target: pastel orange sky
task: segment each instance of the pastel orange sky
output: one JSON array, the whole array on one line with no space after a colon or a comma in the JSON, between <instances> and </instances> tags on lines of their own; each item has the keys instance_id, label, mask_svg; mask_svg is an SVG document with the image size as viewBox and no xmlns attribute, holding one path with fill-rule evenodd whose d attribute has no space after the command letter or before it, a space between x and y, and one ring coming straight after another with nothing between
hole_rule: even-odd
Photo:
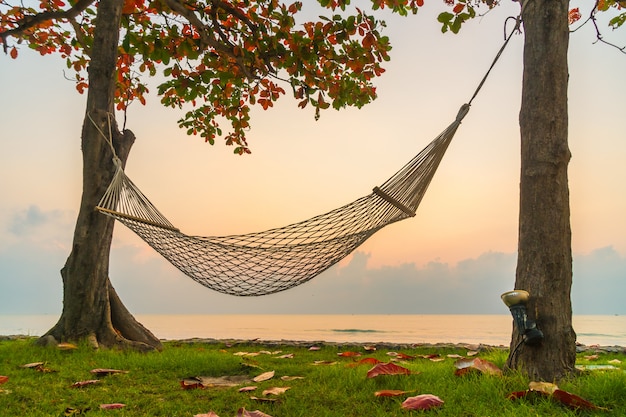
<instances>
[{"instance_id":1,"label":"pastel orange sky","mask_svg":"<svg viewBox=\"0 0 626 417\"><path fill-rule=\"evenodd\" d=\"M387 32L394 47L384 76L377 82L379 98L365 108L323 112L320 121L314 121L312 109L299 110L290 98L283 99L269 111L254 111L249 141L253 154L240 158L219 141L212 147L197 137L189 137L177 127L178 111L162 108L156 95L151 95L145 108L136 103L129 108L127 127L138 136L127 166L127 173L171 222L188 234L209 236L252 232L296 222L330 210L370 193L417 153L453 120L460 106L468 100L502 44L505 18L518 14L518 4L507 2L486 15L467 24L459 35L441 34L435 15L444 7L437 3L408 18L387 17ZM517 244L519 173L519 114L521 90L523 35L514 36L459 129L415 217L385 228L359 248L371 269L413 264L419 267L434 261L452 265L490 253L515 254ZM64 217L65 228L41 227L27 236L34 252L52 247L69 255L73 223L80 199L80 134L85 100L63 76L64 64L58 59L39 56L21 46L19 59L0 58L0 76L3 81L3 107L0 113L0 176L0 220L5 226L0 232L0 253L21 241L8 225L30 207ZM573 156L569 170L574 254L583 256L608 247L622 259L626 259L626 134L623 107L626 89L626 56L615 49L595 42L591 25L572 34L570 42L569 137ZM136 262L159 257L121 225L117 225L114 244L119 248L132 245ZM613 43L626 45L626 30L611 35ZM51 272L60 285L60 262ZM504 287L513 285L514 276L508 276ZM626 267L618 274L626 278Z\"/></svg>"}]
</instances>

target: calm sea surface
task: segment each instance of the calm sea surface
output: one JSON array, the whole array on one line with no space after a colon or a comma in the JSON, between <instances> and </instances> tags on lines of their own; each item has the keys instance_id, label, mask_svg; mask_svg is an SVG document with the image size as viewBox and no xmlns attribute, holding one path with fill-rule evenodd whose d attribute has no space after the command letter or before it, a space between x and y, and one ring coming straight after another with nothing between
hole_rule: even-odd
<instances>
[{"instance_id":1,"label":"calm sea surface","mask_svg":"<svg viewBox=\"0 0 626 417\"><path fill-rule=\"evenodd\" d=\"M431 343L443 342L458 343L481 343L493 345L509 345L513 318L508 315L136 315L137 319L161 339L209 338L222 339L251 339L352 342ZM578 342L587 345L626 346L626 316L589 315L585 316L574 316L573 320ZM38 336L46 332L59 318L55 315L0 315L0 335L24 334Z\"/></svg>"}]
</instances>

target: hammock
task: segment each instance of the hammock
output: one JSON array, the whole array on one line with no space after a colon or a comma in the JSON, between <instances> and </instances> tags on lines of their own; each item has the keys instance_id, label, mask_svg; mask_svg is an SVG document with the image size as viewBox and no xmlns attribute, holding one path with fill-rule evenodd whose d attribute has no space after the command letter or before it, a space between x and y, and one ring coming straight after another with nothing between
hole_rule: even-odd
<instances>
[{"instance_id":1,"label":"hammock","mask_svg":"<svg viewBox=\"0 0 626 417\"><path fill-rule=\"evenodd\" d=\"M219 292L239 296L259 296L283 291L308 281L345 257L381 228L406 218L413 217L447 148L463 118L469 110L469 104L465 104L461 108L454 122L395 174L370 194L329 212L295 224L262 232L218 237L187 236L169 222L125 174L118 160L114 178L96 209L118 220L133 231L178 269L202 285Z\"/></svg>"},{"instance_id":2,"label":"hammock","mask_svg":"<svg viewBox=\"0 0 626 417\"><path fill-rule=\"evenodd\" d=\"M295 224L256 233L218 237L191 236L184 234L167 220L125 174L118 158L114 156L116 174L96 209L118 220L132 230L183 273L204 286L219 292L239 296L259 296L283 291L306 282L344 258L376 232L385 226L414 216L417 209L445 152L462 120L515 31L520 30L521 12L513 28L469 101L461 107L454 122L395 174L379 187L375 187L371 194L329 212ZM526 4L526 0L522 3L522 11Z\"/></svg>"}]
</instances>

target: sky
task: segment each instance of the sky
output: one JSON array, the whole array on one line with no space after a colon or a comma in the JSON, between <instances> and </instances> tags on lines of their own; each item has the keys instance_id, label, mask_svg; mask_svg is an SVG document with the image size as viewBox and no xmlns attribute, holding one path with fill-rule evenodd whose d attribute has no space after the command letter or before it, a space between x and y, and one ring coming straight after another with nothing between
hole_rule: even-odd
<instances>
[{"instance_id":1,"label":"sky","mask_svg":"<svg viewBox=\"0 0 626 417\"><path fill-rule=\"evenodd\" d=\"M127 127L138 136L125 171L169 220L187 234L205 236L240 234L286 225L332 210L369 193L404 165L452 121L461 105L469 99L503 42L504 20L518 14L518 6L511 1L466 24L459 35L442 34L436 16L443 6L432 1L414 17L385 16L393 48L384 76L376 81L379 99L363 108L325 111L317 122L311 109L299 110L292 99L281 99L271 111L254 110L248 137L253 154L239 158L218 140L213 147L177 128L178 111L161 107L155 94L149 96L147 106L132 105L127 114ZM302 286L270 296L240 298L216 293L188 279L122 225L116 224L111 261L111 280L128 309L135 314L365 314L508 314L499 296L514 287L519 194L519 114L521 92L523 35L513 37L466 116L414 218L391 225L376 234L346 259ZM86 96L79 95L64 74L65 65L59 58L41 57L21 45L18 61L1 55L2 105L0 128L0 314L59 314L62 307L62 284L59 271L69 255L81 191L80 135ZM590 24L571 34L569 54L569 144L573 155L569 169L574 277L572 296L574 314L626 314L623 296L626 292L626 133L622 103L626 94L626 54L596 41ZM626 29L613 33L600 22L607 40L626 46Z\"/></svg>"}]
</instances>

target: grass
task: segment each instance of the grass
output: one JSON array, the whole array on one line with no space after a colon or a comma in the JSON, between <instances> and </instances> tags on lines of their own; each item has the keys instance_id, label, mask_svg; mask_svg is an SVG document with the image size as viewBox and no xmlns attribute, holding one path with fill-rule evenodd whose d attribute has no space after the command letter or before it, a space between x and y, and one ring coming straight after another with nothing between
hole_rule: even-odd
<instances>
[{"instance_id":1,"label":"grass","mask_svg":"<svg viewBox=\"0 0 626 417\"><path fill-rule=\"evenodd\" d=\"M401 351L418 358L397 363L414 372L410 375L389 375L367 378L367 372L373 365L355 365L356 361L366 357L374 357L386 363L392 358L385 349L369 352L358 346L323 346L316 352L302 346L264 346L260 344L188 343L166 342L162 352L144 353L109 350L94 351L85 345L69 351L35 346L32 339L0 341L0 374L9 378L0 388L0 413L4 416L50 416L77 415L81 411L91 416L192 416L213 411L221 417L234 417L242 406L248 411L259 410L273 417L419 416L424 415L464 417L503 416L626 416L626 359L624 354L604 353L591 362L579 353L577 364L608 364L609 360L618 359L617 370L585 372L580 376L561 383L560 388L608 409L604 411L574 411L549 398L510 400L506 398L510 392L527 390L529 381L518 372L497 376L474 372L461 376L454 376L456 359L447 357L450 353L464 355L468 352L464 349L425 347ZM258 385L258 390L244 393L237 391L240 387L192 389L182 390L181 379L194 376L216 377L240 375L252 378L266 371L276 371L273 379L256 383L249 381L243 385ZM442 407L425 411L407 411L400 408L403 399L420 394L433 394L445 401ZM481 351L478 356L501 367L504 363L508 352L496 349ZM277 402L259 402L249 397L264 397L261 391L275 386L291 388L283 394L274 397ZM375 391L392 389L412 392L398 397L375 397ZM95 368L110 368L129 372L97 377L89 372ZM45 362L46 373L21 366L32 362ZM99 383L79 388L71 388L73 383L98 378ZM113 410L100 410L100 404L123 403L125 408ZM446 359L437 363L418 356L435 353ZM337 354L346 351L361 352L361 358L343 357ZM293 381L280 380L284 375L304 377ZM336 364L314 365L314 361L330 361ZM241 352L258 353L264 351L269 353L241 356ZM292 358L279 358L288 353L294 354Z\"/></svg>"}]
</instances>

